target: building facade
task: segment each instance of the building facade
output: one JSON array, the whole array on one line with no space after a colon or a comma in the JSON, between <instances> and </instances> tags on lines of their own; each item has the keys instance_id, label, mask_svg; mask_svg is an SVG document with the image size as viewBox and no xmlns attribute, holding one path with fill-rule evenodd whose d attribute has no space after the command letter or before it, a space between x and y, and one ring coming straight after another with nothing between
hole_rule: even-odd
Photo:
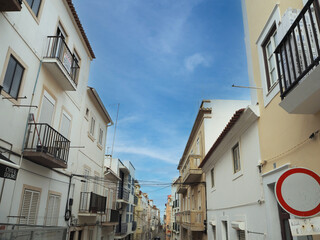
<instances>
[{"instance_id":1,"label":"building facade","mask_svg":"<svg viewBox=\"0 0 320 240\"><path fill-rule=\"evenodd\" d=\"M258 121L259 115L257 106L249 106L245 109L241 109L237 110L224 129L200 165L206 175L207 205L207 230L208 238L213 240L218 239L264 239L267 234L266 219L265 220L266 211L263 192L261 170L259 166L260 156L260 151L258 129Z\"/></svg>"},{"instance_id":2,"label":"building facade","mask_svg":"<svg viewBox=\"0 0 320 240\"><path fill-rule=\"evenodd\" d=\"M302 167L310 169L319 174L319 164L317 160L320 153L319 142L320 116L318 61L319 51L319 1L286 0L258 2L251 0L242 0L242 5L250 85L260 87L256 92L252 92L254 104L259 103L260 117L258 122L261 157L262 179L267 210L268 239L292 239L291 233L287 229L289 219L294 217L278 206L274 192L275 183L285 170L295 167Z\"/></svg>"},{"instance_id":3,"label":"building facade","mask_svg":"<svg viewBox=\"0 0 320 240\"><path fill-rule=\"evenodd\" d=\"M227 122L233 114L235 110L248 105L248 101L228 100L204 100L202 102L181 159L178 164L179 178L176 182L177 186L177 191L180 195L180 211L176 216L176 220L180 226L180 233L181 239L195 239L206 240L207 236L205 233L206 223L206 201L205 176L199 166L203 159L222 130Z\"/></svg>"}]
</instances>

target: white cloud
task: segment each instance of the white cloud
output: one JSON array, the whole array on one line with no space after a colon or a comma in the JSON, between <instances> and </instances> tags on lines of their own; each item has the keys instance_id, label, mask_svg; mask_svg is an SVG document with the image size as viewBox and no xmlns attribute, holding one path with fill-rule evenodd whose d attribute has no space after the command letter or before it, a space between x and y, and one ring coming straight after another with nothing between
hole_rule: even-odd
<instances>
[{"instance_id":1,"label":"white cloud","mask_svg":"<svg viewBox=\"0 0 320 240\"><path fill-rule=\"evenodd\" d=\"M189 72L193 72L195 68L199 66L200 65L204 65L202 66L208 67L209 65L210 59L199 53L195 53L195 54L186 58L185 59L185 69Z\"/></svg>"},{"instance_id":2,"label":"white cloud","mask_svg":"<svg viewBox=\"0 0 320 240\"><path fill-rule=\"evenodd\" d=\"M163 161L167 163L173 164L177 164L178 162L178 157L173 154L163 153L165 152L161 149L157 149L150 147L142 147L118 146L114 148L117 153L127 153L132 154L141 155L157 159Z\"/></svg>"}]
</instances>

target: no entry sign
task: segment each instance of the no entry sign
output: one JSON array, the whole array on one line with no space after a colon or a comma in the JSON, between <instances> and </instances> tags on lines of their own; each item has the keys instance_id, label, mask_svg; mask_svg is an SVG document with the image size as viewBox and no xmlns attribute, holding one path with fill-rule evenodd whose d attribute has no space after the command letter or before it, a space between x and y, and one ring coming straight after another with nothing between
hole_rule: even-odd
<instances>
[{"instance_id":1,"label":"no entry sign","mask_svg":"<svg viewBox=\"0 0 320 240\"><path fill-rule=\"evenodd\" d=\"M275 194L278 202L283 209L289 213L298 217L305 217L303 218L311 217L317 215L320 211L320 176L312 171L308 169L302 168L294 168L288 170L281 175L277 182L275 186Z\"/></svg>"}]
</instances>

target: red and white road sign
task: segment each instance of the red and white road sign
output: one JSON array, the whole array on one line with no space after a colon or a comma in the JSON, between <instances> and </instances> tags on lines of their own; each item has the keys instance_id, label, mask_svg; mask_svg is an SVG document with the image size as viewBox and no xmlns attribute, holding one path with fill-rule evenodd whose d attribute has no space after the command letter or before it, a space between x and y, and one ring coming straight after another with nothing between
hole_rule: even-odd
<instances>
[{"instance_id":1,"label":"red and white road sign","mask_svg":"<svg viewBox=\"0 0 320 240\"><path fill-rule=\"evenodd\" d=\"M275 186L275 194L278 202L283 209L289 213L296 216L305 218L310 217L317 215L320 211L320 176L314 172L308 169L304 168L292 168L283 173L278 180Z\"/></svg>"}]
</instances>

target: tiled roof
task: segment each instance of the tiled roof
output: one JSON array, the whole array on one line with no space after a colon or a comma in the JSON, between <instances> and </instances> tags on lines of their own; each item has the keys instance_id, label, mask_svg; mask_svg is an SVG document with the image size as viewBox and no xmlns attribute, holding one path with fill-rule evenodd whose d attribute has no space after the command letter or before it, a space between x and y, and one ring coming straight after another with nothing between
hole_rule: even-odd
<instances>
[{"instance_id":1,"label":"tiled roof","mask_svg":"<svg viewBox=\"0 0 320 240\"><path fill-rule=\"evenodd\" d=\"M199 166L199 168L202 168L216 149L220 144L228 133L239 119L244 111L245 109L243 108L238 110L237 110L224 129L215 142L212 146Z\"/></svg>"},{"instance_id":2,"label":"tiled roof","mask_svg":"<svg viewBox=\"0 0 320 240\"><path fill-rule=\"evenodd\" d=\"M84 40L88 48L92 58L94 59L95 57L95 55L90 44L85 32L79 18L74 6L72 0L66 0L67 3L71 11L79 29Z\"/></svg>"}]
</instances>

